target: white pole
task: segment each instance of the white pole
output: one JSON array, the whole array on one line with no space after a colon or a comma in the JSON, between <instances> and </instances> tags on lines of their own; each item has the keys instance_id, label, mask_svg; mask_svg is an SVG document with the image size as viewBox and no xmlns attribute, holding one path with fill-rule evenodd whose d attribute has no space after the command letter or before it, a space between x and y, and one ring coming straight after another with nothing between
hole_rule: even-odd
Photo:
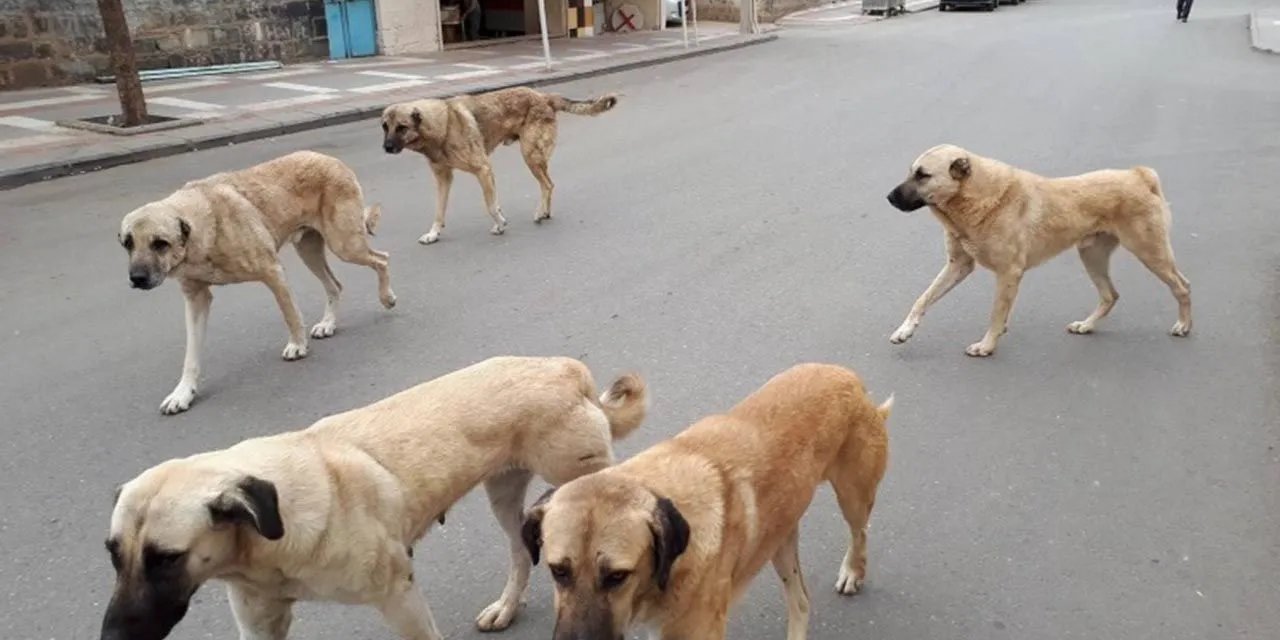
<instances>
[{"instance_id":1,"label":"white pole","mask_svg":"<svg viewBox=\"0 0 1280 640\"><path fill-rule=\"evenodd\" d=\"M690 0L693 23L694 43L696 47L698 44L698 31L697 12L696 8L697 4L697 0Z\"/></svg>"},{"instance_id":2,"label":"white pole","mask_svg":"<svg viewBox=\"0 0 1280 640\"><path fill-rule=\"evenodd\" d=\"M688 31L688 15L687 7L685 7L685 0L681 0L681 17L682 33L684 44L684 48L689 48Z\"/></svg>"},{"instance_id":3,"label":"white pole","mask_svg":"<svg viewBox=\"0 0 1280 640\"><path fill-rule=\"evenodd\" d=\"M545 70L549 72L552 68L552 60L550 52L545 0L538 0L538 6L541 31L541 36L544 53L545 65Z\"/></svg>"}]
</instances>

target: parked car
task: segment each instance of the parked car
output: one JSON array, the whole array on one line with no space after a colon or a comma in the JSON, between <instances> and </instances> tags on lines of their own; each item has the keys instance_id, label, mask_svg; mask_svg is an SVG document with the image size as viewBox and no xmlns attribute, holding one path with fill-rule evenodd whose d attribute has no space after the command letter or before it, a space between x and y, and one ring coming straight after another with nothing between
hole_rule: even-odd
<instances>
[{"instance_id":1,"label":"parked car","mask_svg":"<svg viewBox=\"0 0 1280 640\"><path fill-rule=\"evenodd\" d=\"M681 10L684 5L684 0L663 0L663 5L667 25L682 23L682 16Z\"/></svg>"},{"instance_id":2,"label":"parked car","mask_svg":"<svg viewBox=\"0 0 1280 640\"><path fill-rule=\"evenodd\" d=\"M1001 4L1002 0L942 0L939 5L939 11L946 11L958 8L981 8L987 11L994 11Z\"/></svg>"}]
</instances>

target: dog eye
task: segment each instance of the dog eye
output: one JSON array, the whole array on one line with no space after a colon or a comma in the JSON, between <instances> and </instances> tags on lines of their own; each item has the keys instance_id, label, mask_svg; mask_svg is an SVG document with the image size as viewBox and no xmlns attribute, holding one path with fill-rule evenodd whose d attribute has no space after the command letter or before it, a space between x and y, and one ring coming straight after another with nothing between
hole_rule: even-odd
<instances>
[{"instance_id":1,"label":"dog eye","mask_svg":"<svg viewBox=\"0 0 1280 640\"><path fill-rule=\"evenodd\" d=\"M406 131L407 131L407 127L404 125L397 125L396 128L396 132L398 133L402 133Z\"/></svg>"},{"instance_id":2,"label":"dog eye","mask_svg":"<svg viewBox=\"0 0 1280 640\"><path fill-rule=\"evenodd\" d=\"M122 241L123 247L131 251L134 246L134 241L131 234L125 236Z\"/></svg>"},{"instance_id":3,"label":"dog eye","mask_svg":"<svg viewBox=\"0 0 1280 640\"><path fill-rule=\"evenodd\" d=\"M186 552L151 551L146 553L145 562L145 568L148 573L162 572L171 570L177 566L186 558Z\"/></svg>"},{"instance_id":4,"label":"dog eye","mask_svg":"<svg viewBox=\"0 0 1280 640\"><path fill-rule=\"evenodd\" d=\"M606 574L602 580L602 587L607 590L615 589L623 584L631 575L631 571L620 571L611 572Z\"/></svg>"},{"instance_id":5,"label":"dog eye","mask_svg":"<svg viewBox=\"0 0 1280 640\"><path fill-rule=\"evenodd\" d=\"M550 566L550 571L554 580L561 585L567 584L572 579L571 570L567 567L559 565Z\"/></svg>"},{"instance_id":6,"label":"dog eye","mask_svg":"<svg viewBox=\"0 0 1280 640\"><path fill-rule=\"evenodd\" d=\"M926 180L931 176L926 173L921 169L917 169L915 176L916 179L921 181Z\"/></svg>"},{"instance_id":7,"label":"dog eye","mask_svg":"<svg viewBox=\"0 0 1280 640\"><path fill-rule=\"evenodd\" d=\"M151 244L151 249L156 252L162 252L168 249L170 245L167 241L159 239L155 239Z\"/></svg>"},{"instance_id":8,"label":"dog eye","mask_svg":"<svg viewBox=\"0 0 1280 640\"><path fill-rule=\"evenodd\" d=\"M107 540L104 545L110 556L111 562L114 568L119 571L122 565L118 541L114 540Z\"/></svg>"},{"instance_id":9,"label":"dog eye","mask_svg":"<svg viewBox=\"0 0 1280 640\"><path fill-rule=\"evenodd\" d=\"M383 122L381 125L382 130L385 132L388 130L388 126L387 123Z\"/></svg>"}]
</instances>

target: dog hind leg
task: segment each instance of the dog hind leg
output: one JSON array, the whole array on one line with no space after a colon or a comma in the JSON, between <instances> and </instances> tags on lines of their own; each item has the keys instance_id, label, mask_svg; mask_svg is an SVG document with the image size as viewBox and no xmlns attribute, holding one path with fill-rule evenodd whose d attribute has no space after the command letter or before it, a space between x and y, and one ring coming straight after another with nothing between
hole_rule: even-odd
<instances>
[{"instance_id":1,"label":"dog hind leg","mask_svg":"<svg viewBox=\"0 0 1280 640\"><path fill-rule=\"evenodd\" d=\"M509 541L511 560L509 576L500 598L480 612L476 619L476 626L483 631L499 631L509 627L520 607L527 587L532 565L532 561L522 540L521 531L523 516L522 512L527 489L532 477L530 472L522 470L512 470L487 479L485 485L492 511Z\"/></svg>"},{"instance_id":2,"label":"dog hind leg","mask_svg":"<svg viewBox=\"0 0 1280 640\"><path fill-rule=\"evenodd\" d=\"M1093 331L1097 322L1109 314L1118 300L1119 296L1109 275L1109 264L1111 256L1120 241L1114 235L1101 233L1079 246L1078 252L1088 274L1098 291L1100 298L1098 306L1086 319L1068 324L1067 331L1074 334L1088 334Z\"/></svg>"},{"instance_id":3,"label":"dog hind leg","mask_svg":"<svg viewBox=\"0 0 1280 640\"><path fill-rule=\"evenodd\" d=\"M554 119L530 128L530 132L521 138L522 154L529 169L539 184L541 192L541 201L534 218L535 224L552 218L551 208L554 184L550 177L548 165L555 146L557 126Z\"/></svg>"},{"instance_id":4,"label":"dog hind leg","mask_svg":"<svg viewBox=\"0 0 1280 640\"><path fill-rule=\"evenodd\" d=\"M1132 253L1155 275L1168 286L1178 304L1178 319L1169 332L1172 336L1183 337L1189 335L1192 327L1190 285L1186 277L1177 269L1166 229L1145 221L1135 224L1136 228L1122 229L1118 235L1121 244Z\"/></svg>"},{"instance_id":5,"label":"dog hind leg","mask_svg":"<svg viewBox=\"0 0 1280 640\"><path fill-rule=\"evenodd\" d=\"M311 337L321 339L332 336L336 330L336 316L342 285L335 277L327 262L325 254L325 245L323 236L315 230L307 229L294 241L295 249L306 266L322 282L326 295L326 304L324 314L320 322L313 326L310 333Z\"/></svg>"}]
</instances>

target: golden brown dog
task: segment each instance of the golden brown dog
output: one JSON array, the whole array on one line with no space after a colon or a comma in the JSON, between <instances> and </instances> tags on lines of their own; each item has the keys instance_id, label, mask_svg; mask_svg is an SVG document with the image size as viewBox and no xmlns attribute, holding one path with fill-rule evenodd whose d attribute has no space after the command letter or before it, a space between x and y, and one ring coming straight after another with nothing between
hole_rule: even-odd
<instances>
[{"instance_id":1,"label":"golden brown dog","mask_svg":"<svg viewBox=\"0 0 1280 640\"><path fill-rule=\"evenodd\" d=\"M290 338L282 354L285 360L298 360L307 354L309 340L277 254L286 241L292 243L306 266L322 283L327 295L323 318L310 331L311 338L327 338L335 333L337 307L342 286L331 271L325 256L325 246L345 262L371 267L378 275L380 302L389 310L397 301L390 285L387 253L371 249L368 242L381 213L377 205L366 208L360 186L353 171L339 159L303 150L245 169L189 182L171 195L130 212L122 221L118 239L129 253L129 277L133 287L146 290L159 286L168 276L179 279L186 303L186 352L181 380L160 407L165 415L187 411L197 392L202 348L212 296L210 286L259 280L270 288L286 322Z\"/></svg>"},{"instance_id":2,"label":"golden brown dog","mask_svg":"<svg viewBox=\"0 0 1280 640\"><path fill-rule=\"evenodd\" d=\"M521 539L521 512L528 483L535 473L555 486L612 464L611 439L623 438L644 420L647 398L643 380L633 375L621 377L598 399L588 367L570 358L490 358L359 409L324 418L305 430L248 440L230 448L161 463L124 485L116 499L107 546L117 573L116 587L104 618L102 640L161 640L181 620L195 591L207 580L225 581L242 639L282 640L287 636L295 600L315 600L376 605L389 625L405 640L439 640L440 635L413 574L412 548L433 523L476 485L484 483L493 511L509 540L511 571L500 599L482 611L475 622L483 630L505 629L516 615L532 565Z\"/></svg>"},{"instance_id":3,"label":"golden brown dog","mask_svg":"<svg viewBox=\"0 0 1280 640\"><path fill-rule=\"evenodd\" d=\"M541 187L541 200L534 218L535 224L550 219L553 184L547 167L557 141L557 112L594 116L612 109L617 103L617 96L609 95L586 101L575 101L522 86L476 95L463 95L448 99L429 99L389 105L382 114L383 148L388 153L397 154L406 148L427 157L437 185L435 220L429 231L418 239L421 244L431 244L438 240L445 225L445 214L455 169L475 174L481 186L486 208L494 223L490 233L502 234L507 224L498 202L494 177L489 157L499 144L512 144L519 140L526 164Z\"/></svg>"},{"instance_id":4,"label":"golden brown dog","mask_svg":"<svg viewBox=\"0 0 1280 640\"><path fill-rule=\"evenodd\" d=\"M529 509L522 533L535 563L542 552L555 582L556 640L621 640L629 629L643 624L664 640L723 640L730 607L765 563L772 562L783 583L788 607L788 640L805 639L810 605L798 559L798 525L820 482L832 484L852 537L835 586L840 594L853 595L864 584L866 559L866 527L887 462L888 444L885 426L893 398L878 407L869 400L857 375L846 369L829 365L799 365L778 375L723 416L706 417L682 433L618 465L567 483Z\"/></svg>"},{"instance_id":5,"label":"golden brown dog","mask_svg":"<svg viewBox=\"0 0 1280 640\"><path fill-rule=\"evenodd\" d=\"M948 262L913 306L905 320L889 339L897 345L910 339L927 309L968 276L976 263L996 272L996 298L985 337L967 348L968 356L990 356L1004 332L1023 274L1075 245L1088 274L1100 294L1100 303L1091 315L1066 327L1070 333L1089 334L1119 299L1109 275L1109 258L1117 246L1124 246L1170 288L1179 306L1178 320L1171 330L1172 336L1188 336L1192 325L1189 281L1177 270L1169 237L1171 217L1156 171L1142 166L1126 170L1101 170L1070 177L1046 178L951 145L937 145L914 160L908 178L888 195L889 203L905 212L929 206L944 228Z\"/></svg>"}]
</instances>

